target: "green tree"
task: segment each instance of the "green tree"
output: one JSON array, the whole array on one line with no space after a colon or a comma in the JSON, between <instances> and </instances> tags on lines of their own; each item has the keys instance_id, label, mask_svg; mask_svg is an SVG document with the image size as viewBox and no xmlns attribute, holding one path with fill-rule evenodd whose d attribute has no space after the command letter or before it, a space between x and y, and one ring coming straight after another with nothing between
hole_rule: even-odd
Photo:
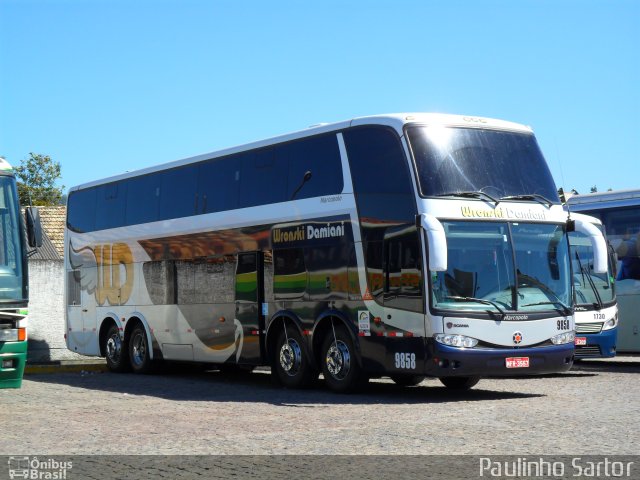
<instances>
[{"instance_id":1,"label":"green tree","mask_svg":"<svg viewBox=\"0 0 640 480\"><path fill-rule=\"evenodd\" d=\"M56 205L60 204L62 199L64 186L57 187L56 182L61 176L61 168L60 163L52 160L50 156L32 153L30 153L29 158L21 160L21 165L14 169L17 180L18 192L21 205Z\"/></svg>"}]
</instances>

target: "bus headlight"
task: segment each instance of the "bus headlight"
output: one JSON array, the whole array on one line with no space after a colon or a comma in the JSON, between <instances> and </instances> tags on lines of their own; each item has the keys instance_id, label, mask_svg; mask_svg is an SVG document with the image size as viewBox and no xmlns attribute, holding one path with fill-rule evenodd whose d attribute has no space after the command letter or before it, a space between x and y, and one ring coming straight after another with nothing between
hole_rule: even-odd
<instances>
[{"instance_id":1,"label":"bus headlight","mask_svg":"<svg viewBox=\"0 0 640 480\"><path fill-rule=\"evenodd\" d=\"M452 346L462 348L470 348L475 347L478 343L477 339L461 335L449 334L436 334L435 339L437 342L448 346Z\"/></svg>"},{"instance_id":2,"label":"bus headlight","mask_svg":"<svg viewBox=\"0 0 640 480\"><path fill-rule=\"evenodd\" d=\"M560 334L555 336L550 339L553 344L558 345L570 343L573 343L575 340L575 331L570 331L572 332L568 332Z\"/></svg>"},{"instance_id":3,"label":"bus headlight","mask_svg":"<svg viewBox=\"0 0 640 480\"><path fill-rule=\"evenodd\" d=\"M618 314L616 313L613 318L610 319L606 321L603 325L602 330L607 330L612 329L616 327L618 323Z\"/></svg>"}]
</instances>

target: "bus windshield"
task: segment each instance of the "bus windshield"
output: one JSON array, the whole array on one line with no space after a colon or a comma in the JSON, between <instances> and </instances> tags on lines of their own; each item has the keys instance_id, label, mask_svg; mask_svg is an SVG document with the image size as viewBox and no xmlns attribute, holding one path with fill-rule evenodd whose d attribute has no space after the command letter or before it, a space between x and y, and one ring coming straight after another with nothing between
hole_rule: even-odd
<instances>
[{"instance_id":1,"label":"bus windshield","mask_svg":"<svg viewBox=\"0 0 640 480\"><path fill-rule=\"evenodd\" d=\"M431 272L433 306L438 309L457 311L503 313L507 311L525 313L558 310L567 315L572 304L572 298L569 277L569 253L565 226L548 224L453 221L444 221L444 225L448 248L448 270L444 272Z\"/></svg>"},{"instance_id":2,"label":"bus windshield","mask_svg":"<svg viewBox=\"0 0 640 480\"><path fill-rule=\"evenodd\" d=\"M0 176L0 301L9 301L22 300L25 296L23 275L21 230L19 218L19 211L15 178L10 176Z\"/></svg>"},{"instance_id":3,"label":"bus windshield","mask_svg":"<svg viewBox=\"0 0 640 480\"><path fill-rule=\"evenodd\" d=\"M420 192L424 196L443 196L464 192L482 192L498 199L505 197L528 195L536 195L553 203L560 203L554 181L533 134L500 131L472 128L459 128L436 126L417 126L406 129L417 169Z\"/></svg>"},{"instance_id":4,"label":"bus windshield","mask_svg":"<svg viewBox=\"0 0 640 480\"><path fill-rule=\"evenodd\" d=\"M588 238L580 232L570 232L569 237L571 249L571 255L573 275L573 281L576 294L576 304L582 306L595 306L599 308L613 301L614 297L614 291L612 279L610 273L600 274L593 273L593 251L592 246Z\"/></svg>"}]
</instances>

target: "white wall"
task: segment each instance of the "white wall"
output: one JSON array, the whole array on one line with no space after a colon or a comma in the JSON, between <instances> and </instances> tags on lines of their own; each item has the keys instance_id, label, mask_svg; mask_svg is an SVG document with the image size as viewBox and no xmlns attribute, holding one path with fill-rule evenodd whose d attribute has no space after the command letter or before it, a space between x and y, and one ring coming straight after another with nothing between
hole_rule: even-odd
<instances>
[{"instance_id":1,"label":"white wall","mask_svg":"<svg viewBox=\"0 0 640 480\"><path fill-rule=\"evenodd\" d=\"M65 306L64 297L64 266L62 260L39 260L31 259L29 263L29 306L28 335L29 339L28 354L28 363L38 363L62 360L76 360L87 359L68 350L64 340L64 310Z\"/></svg>"}]
</instances>

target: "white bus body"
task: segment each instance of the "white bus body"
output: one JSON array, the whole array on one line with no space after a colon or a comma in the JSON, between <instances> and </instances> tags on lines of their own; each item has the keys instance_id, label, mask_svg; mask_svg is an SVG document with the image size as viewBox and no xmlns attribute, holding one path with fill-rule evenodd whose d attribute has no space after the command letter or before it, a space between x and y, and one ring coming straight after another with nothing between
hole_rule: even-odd
<instances>
[{"instance_id":1,"label":"white bus body","mask_svg":"<svg viewBox=\"0 0 640 480\"><path fill-rule=\"evenodd\" d=\"M416 383L426 375L438 377L450 388L470 388L479 377L568 371L574 359L573 300L566 217L547 166L530 129L514 123L475 117L428 114L395 114L354 119L146 169L72 188L69 194L67 244L67 346L77 353L105 356L111 369L144 372L158 359L203 362L227 366L271 365L276 378L290 387L304 386L322 372L328 385L338 391L352 390L371 377L387 375L402 384ZM602 269L603 239L591 226L576 222L594 245L596 268Z\"/></svg>"},{"instance_id":2,"label":"white bus body","mask_svg":"<svg viewBox=\"0 0 640 480\"><path fill-rule=\"evenodd\" d=\"M638 313L640 309L640 190L622 190L572 196L567 203L572 212L580 212L597 218L602 222L609 242L615 253L617 260L615 264L615 287L619 319L617 338L617 352L632 353L640 353L640 317Z\"/></svg>"}]
</instances>

